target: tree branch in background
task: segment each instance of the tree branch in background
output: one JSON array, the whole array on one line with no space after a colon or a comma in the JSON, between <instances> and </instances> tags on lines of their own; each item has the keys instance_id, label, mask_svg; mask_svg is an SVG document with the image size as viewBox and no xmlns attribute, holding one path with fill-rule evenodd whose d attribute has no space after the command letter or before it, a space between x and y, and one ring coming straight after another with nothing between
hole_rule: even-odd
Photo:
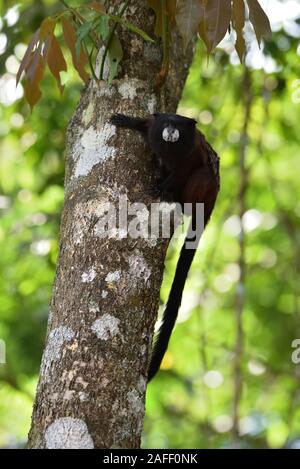
<instances>
[{"instance_id":1,"label":"tree branch in background","mask_svg":"<svg viewBox=\"0 0 300 469\"><path fill-rule=\"evenodd\" d=\"M245 302L245 283L246 277L245 254L245 232L243 226L242 219L246 209L246 195L248 183L248 172L246 164L246 158L248 143L248 128L250 120L251 109L253 98L251 86L251 72L245 67L242 86L242 95L244 99L243 103L244 107L244 122L240 140L239 157L239 170L240 186L238 200L239 198L239 214L241 231L239 237L239 247L240 249L238 263L240 270L240 278L236 288L236 340L234 366L234 389L233 412L233 427L232 431L234 440L238 442L239 436L239 409L242 393L242 370L243 348L243 323L242 318Z\"/></svg>"}]
</instances>

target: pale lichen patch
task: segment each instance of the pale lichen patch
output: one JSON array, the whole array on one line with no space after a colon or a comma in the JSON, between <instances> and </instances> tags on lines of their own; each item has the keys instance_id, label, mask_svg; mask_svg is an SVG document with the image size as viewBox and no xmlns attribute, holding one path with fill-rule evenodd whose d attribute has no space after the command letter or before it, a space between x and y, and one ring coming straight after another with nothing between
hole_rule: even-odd
<instances>
[{"instance_id":1,"label":"pale lichen patch","mask_svg":"<svg viewBox=\"0 0 300 469\"><path fill-rule=\"evenodd\" d=\"M48 322L50 325L53 319L53 313L50 309L49 311L48 318Z\"/></svg>"},{"instance_id":2,"label":"pale lichen patch","mask_svg":"<svg viewBox=\"0 0 300 469\"><path fill-rule=\"evenodd\" d=\"M89 283L93 281L97 275L95 269L92 267L85 271L87 272L82 273L81 278L83 283Z\"/></svg>"},{"instance_id":3,"label":"pale lichen patch","mask_svg":"<svg viewBox=\"0 0 300 469\"><path fill-rule=\"evenodd\" d=\"M129 275L132 279L136 279L136 282L140 280L141 279L146 283L149 278L151 274L151 271L145 259L140 255L131 255L128 260L129 266Z\"/></svg>"},{"instance_id":4,"label":"pale lichen patch","mask_svg":"<svg viewBox=\"0 0 300 469\"><path fill-rule=\"evenodd\" d=\"M127 80L125 81L124 81L119 85L118 90L122 97L122 98L127 99L133 100L137 95L136 88L136 84L134 80L125 79Z\"/></svg>"},{"instance_id":5,"label":"pale lichen patch","mask_svg":"<svg viewBox=\"0 0 300 469\"><path fill-rule=\"evenodd\" d=\"M116 148L108 144L109 140L116 134L116 127L107 122L98 130L91 126L84 131L79 142L75 147L73 152L75 163L74 177L87 176L95 165L115 156L116 152Z\"/></svg>"},{"instance_id":6,"label":"pale lichen patch","mask_svg":"<svg viewBox=\"0 0 300 469\"><path fill-rule=\"evenodd\" d=\"M75 391L73 390L66 390L63 397L64 400L68 400L68 401L73 399L75 395Z\"/></svg>"},{"instance_id":7,"label":"pale lichen patch","mask_svg":"<svg viewBox=\"0 0 300 469\"><path fill-rule=\"evenodd\" d=\"M84 237L89 230L92 220L95 218L99 219L101 217L106 213L109 207L109 202L106 200L102 200L92 199L87 202L83 203L76 204L74 212L72 231L72 235L74 244L79 245L83 241Z\"/></svg>"},{"instance_id":8,"label":"pale lichen patch","mask_svg":"<svg viewBox=\"0 0 300 469\"><path fill-rule=\"evenodd\" d=\"M41 368L41 375L45 381L48 377L47 374L51 367L53 362L57 360L61 357L61 350L64 344L70 341L74 338L75 334L71 328L66 326L60 326L60 327L53 329L50 333L48 337L47 344L43 356Z\"/></svg>"},{"instance_id":9,"label":"pale lichen patch","mask_svg":"<svg viewBox=\"0 0 300 469\"><path fill-rule=\"evenodd\" d=\"M143 413L144 411L144 401L141 393L136 390L137 389L133 389L127 393L127 399L130 405L132 412L133 413L139 415Z\"/></svg>"},{"instance_id":10,"label":"pale lichen patch","mask_svg":"<svg viewBox=\"0 0 300 469\"><path fill-rule=\"evenodd\" d=\"M111 283L111 282L115 282L119 280L120 280L121 276L121 271L119 270L116 271L108 273L106 277L105 276L105 281Z\"/></svg>"},{"instance_id":11,"label":"pale lichen patch","mask_svg":"<svg viewBox=\"0 0 300 469\"><path fill-rule=\"evenodd\" d=\"M94 109L94 105L93 101L90 101L87 108L83 111L82 119L84 124L87 126L91 121L93 117Z\"/></svg>"},{"instance_id":12,"label":"pale lichen patch","mask_svg":"<svg viewBox=\"0 0 300 469\"><path fill-rule=\"evenodd\" d=\"M94 445L93 441L89 433L87 425L83 420L69 417L63 417L65 418L60 418L53 422L47 429L45 434L46 449L93 449Z\"/></svg>"},{"instance_id":13,"label":"pale lichen patch","mask_svg":"<svg viewBox=\"0 0 300 469\"><path fill-rule=\"evenodd\" d=\"M75 382L83 387L83 389L86 389L87 388L89 383L86 381L80 376L76 378Z\"/></svg>"},{"instance_id":14,"label":"pale lichen patch","mask_svg":"<svg viewBox=\"0 0 300 469\"><path fill-rule=\"evenodd\" d=\"M140 393L144 393L146 390L147 383L147 379L143 376L140 376L137 386L137 388Z\"/></svg>"},{"instance_id":15,"label":"pale lichen patch","mask_svg":"<svg viewBox=\"0 0 300 469\"><path fill-rule=\"evenodd\" d=\"M120 320L117 318L109 314L105 314L98 319L92 324L91 328L98 338L98 339L105 340L112 338L118 334L119 334L119 326Z\"/></svg>"},{"instance_id":16,"label":"pale lichen patch","mask_svg":"<svg viewBox=\"0 0 300 469\"><path fill-rule=\"evenodd\" d=\"M150 98L147 103L147 109L150 114L154 114L156 110L157 106L157 100L155 95L153 94Z\"/></svg>"},{"instance_id":17,"label":"pale lichen patch","mask_svg":"<svg viewBox=\"0 0 300 469\"><path fill-rule=\"evenodd\" d=\"M89 399L89 394L84 392L85 391L80 391L78 394L79 398L81 402L87 402Z\"/></svg>"},{"instance_id":18,"label":"pale lichen patch","mask_svg":"<svg viewBox=\"0 0 300 469\"><path fill-rule=\"evenodd\" d=\"M103 82L95 83L93 81L94 85L94 89L97 97L112 99L117 90L113 84L108 84L107 82L101 81Z\"/></svg>"},{"instance_id":19,"label":"pale lichen patch","mask_svg":"<svg viewBox=\"0 0 300 469\"><path fill-rule=\"evenodd\" d=\"M73 379L76 373L77 372L73 369L69 370L64 370L62 374L61 379L63 382L67 382L70 383Z\"/></svg>"},{"instance_id":20,"label":"pale lichen patch","mask_svg":"<svg viewBox=\"0 0 300 469\"><path fill-rule=\"evenodd\" d=\"M99 307L97 303L98 302L93 301L92 300L89 304L88 308L90 313L96 314L97 313L100 311Z\"/></svg>"}]
</instances>

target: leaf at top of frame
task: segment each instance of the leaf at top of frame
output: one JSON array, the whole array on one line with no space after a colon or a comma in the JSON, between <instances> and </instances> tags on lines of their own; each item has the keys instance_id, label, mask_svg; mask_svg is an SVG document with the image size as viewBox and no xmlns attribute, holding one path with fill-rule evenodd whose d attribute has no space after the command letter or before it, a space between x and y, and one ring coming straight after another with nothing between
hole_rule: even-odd
<instances>
[{"instance_id":1,"label":"leaf at top of frame","mask_svg":"<svg viewBox=\"0 0 300 469\"><path fill-rule=\"evenodd\" d=\"M245 54L246 49L245 40L243 35L243 31L245 24L245 7L244 0L233 0L232 9L232 20L233 26L236 32L236 40L235 47L239 57L241 63L243 62Z\"/></svg>"},{"instance_id":2,"label":"leaf at top of frame","mask_svg":"<svg viewBox=\"0 0 300 469\"><path fill-rule=\"evenodd\" d=\"M249 18L254 28L258 43L260 44L262 38L266 38L270 37L271 33L271 28L269 20L266 14L257 0L246 0L249 8Z\"/></svg>"},{"instance_id":3,"label":"leaf at top of frame","mask_svg":"<svg viewBox=\"0 0 300 469\"><path fill-rule=\"evenodd\" d=\"M186 48L188 44L198 30L201 18L203 15L203 8L201 0L177 0L176 18L176 22L180 33L183 39L184 47Z\"/></svg>"},{"instance_id":4,"label":"leaf at top of frame","mask_svg":"<svg viewBox=\"0 0 300 469\"><path fill-rule=\"evenodd\" d=\"M231 15L231 0L210 0L206 2L204 7L205 23L206 33L208 44L208 53L210 53L220 42L224 37L230 25Z\"/></svg>"}]
</instances>

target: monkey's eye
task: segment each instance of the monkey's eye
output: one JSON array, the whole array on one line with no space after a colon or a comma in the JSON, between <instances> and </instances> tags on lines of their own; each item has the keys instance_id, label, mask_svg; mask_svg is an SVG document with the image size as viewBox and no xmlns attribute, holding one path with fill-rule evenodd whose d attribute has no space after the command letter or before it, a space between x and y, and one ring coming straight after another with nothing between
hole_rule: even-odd
<instances>
[{"instance_id":1,"label":"monkey's eye","mask_svg":"<svg viewBox=\"0 0 300 469\"><path fill-rule=\"evenodd\" d=\"M180 136L180 133L178 129L171 126L166 126L168 127L165 127L162 133L162 137L164 141L171 143L174 143L178 141Z\"/></svg>"}]
</instances>

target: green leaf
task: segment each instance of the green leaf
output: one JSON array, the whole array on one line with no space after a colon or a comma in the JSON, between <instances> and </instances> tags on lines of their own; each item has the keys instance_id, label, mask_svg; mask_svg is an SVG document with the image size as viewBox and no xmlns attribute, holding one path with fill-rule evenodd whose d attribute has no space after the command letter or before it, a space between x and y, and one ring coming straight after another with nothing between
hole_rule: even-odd
<instances>
[{"instance_id":1,"label":"green leaf","mask_svg":"<svg viewBox=\"0 0 300 469\"><path fill-rule=\"evenodd\" d=\"M115 33L110 44L108 52L109 62L109 83L111 83L113 79L117 76L118 68L119 64L122 59L123 55L123 52L121 44L119 39L116 33Z\"/></svg>"},{"instance_id":2,"label":"green leaf","mask_svg":"<svg viewBox=\"0 0 300 469\"><path fill-rule=\"evenodd\" d=\"M110 29L109 28L109 19L107 15L104 15L99 18L99 22L97 22L95 29L96 33L105 41L108 38Z\"/></svg>"},{"instance_id":3,"label":"green leaf","mask_svg":"<svg viewBox=\"0 0 300 469\"><path fill-rule=\"evenodd\" d=\"M77 58L79 58L80 54L81 46L82 41L86 38L94 27L94 22L92 21L87 21L82 24L81 25L76 31L77 40L76 41L76 46L75 46Z\"/></svg>"}]
</instances>

